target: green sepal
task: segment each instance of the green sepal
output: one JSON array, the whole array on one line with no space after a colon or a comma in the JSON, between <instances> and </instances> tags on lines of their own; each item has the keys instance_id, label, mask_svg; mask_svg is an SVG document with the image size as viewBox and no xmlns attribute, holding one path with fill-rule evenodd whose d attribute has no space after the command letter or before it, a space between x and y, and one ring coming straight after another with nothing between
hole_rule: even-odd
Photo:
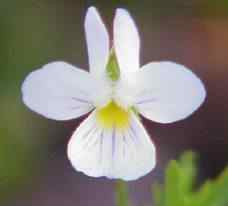
<instances>
[{"instance_id":1,"label":"green sepal","mask_svg":"<svg viewBox=\"0 0 228 206\"><path fill-rule=\"evenodd\" d=\"M106 71L109 78L113 81L117 81L119 79L120 75L120 71L116 56L115 51L114 53L114 49L111 49L111 50L108 62L106 67Z\"/></svg>"}]
</instances>

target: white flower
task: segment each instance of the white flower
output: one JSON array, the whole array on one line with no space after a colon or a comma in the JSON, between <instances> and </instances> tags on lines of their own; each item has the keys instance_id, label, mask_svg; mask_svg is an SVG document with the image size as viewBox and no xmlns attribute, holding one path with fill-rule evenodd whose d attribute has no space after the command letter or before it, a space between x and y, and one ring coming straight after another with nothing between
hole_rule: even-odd
<instances>
[{"instance_id":1,"label":"white flower","mask_svg":"<svg viewBox=\"0 0 228 206\"><path fill-rule=\"evenodd\" d=\"M140 38L134 22L126 10L122 9L117 9L114 20L114 35L112 47L119 66L120 75L115 80L111 79L107 72L107 66L111 52L108 33L96 9L92 7L88 9L85 21L85 30L88 49L90 73L63 62L56 62L50 63L28 75L23 84L22 89L24 103L32 110L48 118L56 120L67 120L76 118L90 112L89 116L74 132L69 142L67 151L68 157L75 169L93 177L105 176L109 178L119 178L125 180L134 180L148 173L155 167L156 161L155 148L149 136L137 116L135 111L154 122L167 123L174 122L185 118L194 112L204 101L206 94L204 87L200 79L184 66L170 62L162 62L150 63L140 68L139 58L140 48Z\"/></svg>"}]
</instances>

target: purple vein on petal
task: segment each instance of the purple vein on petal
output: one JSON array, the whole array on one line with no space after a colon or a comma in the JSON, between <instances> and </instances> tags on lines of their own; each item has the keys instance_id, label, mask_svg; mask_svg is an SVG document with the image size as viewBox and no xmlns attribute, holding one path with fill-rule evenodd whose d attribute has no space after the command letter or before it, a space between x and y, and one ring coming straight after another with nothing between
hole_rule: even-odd
<instances>
[{"instance_id":1,"label":"purple vein on petal","mask_svg":"<svg viewBox=\"0 0 228 206\"><path fill-rule=\"evenodd\" d=\"M132 124L130 127L130 131L131 133L130 134L131 138L136 145L138 142L137 135L134 129L133 128Z\"/></svg>"},{"instance_id":2,"label":"purple vein on petal","mask_svg":"<svg viewBox=\"0 0 228 206\"><path fill-rule=\"evenodd\" d=\"M91 102L90 101L79 98L76 97L72 97L70 98L74 100L82 103L91 104Z\"/></svg>"},{"instance_id":3,"label":"purple vein on petal","mask_svg":"<svg viewBox=\"0 0 228 206\"><path fill-rule=\"evenodd\" d=\"M103 157L102 159L103 147L103 143L104 131L101 132L100 141L100 154L99 161L101 165L102 168L102 165L103 167L102 162Z\"/></svg>"},{"instance_id":4,"label":"purple vein on petal","mask_svg":"<svg viewBox=\"0 0 228 206\"><path fill-rule=\"evenodd\" d=\"M88 143L90 140L90 135L95 128L96 127L91 127L85 134L84 133L82 137L79 137L83 139L84 139L82 143L82 148L84 148L80 151L78 151L77 155L77 159L81 157L82 154L83 156L83 151L84 153L86 146L87 148Z\"/></svg>"},{"instance_id":5,"label":"purple vein on petal","mask_svg":"<svg viewBox=\"0 0 228 206\"><path fill-rule=\"evenodd\" d=\"M70 107L71 110L74 110L81 109L81 106L73 106L75 107Z\"/></svg>"},{"instance_id":6,"label":"purple vein on petal","mask_svg":"<svg viewBox=\"0 0 228 206\"><path fill-rule=\"evenodd\" d=\"M126 154L126 150L125 152L126 148L126 137L124 133L123 134L123 159L125 159Z\"/></svg>"},{"instance_id":7,"label":"purple vein on petal","mask_svg":"<svg viewBox=\"0 0 228 206\"><path fill-rule=\"evenodd\" d=\"M92 104L92 103L88 98L87 100L85 99L80 98L76 97L66 96L53 96L53 98L58 99L64 100L65 99L69 99L80 102L81 103L88 104Z\"/></svg>"},{"instance_id":8,"label":"purple vein on petal","mask_svg":"<svg viewBox=\"0 0 228 206\"><path fill-rule=\"evenodd\" d=\"M116 130L115 132L115 128L114 126L112 133L112 166L114 162L115 148L115 136Z\"/></svg>"},{"instance_id":9,"label":"purple vein on petal","mask_svg":"<svg viewBox=\"0 0 228 206\"><path fill-rule=\"evenodd\" d=\"M130 130L132 133L136 142L139 144L141 143L139 138L136 137L138 137L136 129L134 126L134 123L133 123L130 128Z\"/></svg>"},{"instance_id":10,"label":"purple vein on petal","mask_svg":"<svg viewBox=\"0 0 228 206\"><path fill-rule=\"evenodd\" d=\"M86 147L84 148L90 148L88 147L94 143L93 140L94 142L94 138L92 135L91 139L89 138L87 138L87 140L84 146ZM95 127L91 129L89 134L88 135L89 137L92 133L93 134L98 130L97 127Z\"/></svg>"},{"instance_id":11,"label":"purple vein on petal","mask_svg":"<svg viewBox=\"0 0 228 206\"><path fill-rule=\"evenodd\" d=\"M151 98L147 99L136 102L136 104L145 104L153 102L157 100L156 98Z\"/></svg>"}]
</instances>

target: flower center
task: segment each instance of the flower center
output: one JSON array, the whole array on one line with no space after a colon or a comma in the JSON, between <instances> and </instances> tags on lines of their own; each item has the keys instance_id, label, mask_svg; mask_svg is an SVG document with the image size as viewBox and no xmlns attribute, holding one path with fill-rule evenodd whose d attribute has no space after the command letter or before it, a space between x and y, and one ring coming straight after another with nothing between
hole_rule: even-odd
<instances>
[{"instance_id":1,"label":"flower center","mask_svg":"<svg viewBox=\"0 0 228 206\"><path fill-rule=\"evenodd\" d=\"M128 127L129 126L130 118L130 110L126 110L117 105L114 101L111 101L108 105L100 109L98 109L96 114L98 122L100 123L102 127L107 128L109 129L114 127L118 129L124 129Z\"/></svg>"}]
</instances>

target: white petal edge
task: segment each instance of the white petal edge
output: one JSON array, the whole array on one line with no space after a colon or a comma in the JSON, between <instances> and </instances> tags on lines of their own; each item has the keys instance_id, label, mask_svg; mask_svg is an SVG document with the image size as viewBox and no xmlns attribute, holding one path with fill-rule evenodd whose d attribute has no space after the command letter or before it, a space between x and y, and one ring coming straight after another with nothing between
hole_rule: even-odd
<instances>
[{"instance_id":1,"label":"white petal edge","mask_svg":"<svg viewBox=\"0 0 228 206\"><path fill-rule=\"evenodd\" d=\"M109 42L109 36L104 24L96 8L94 7L90 7L87 12L85 19L85 30L87 45L89 60L89 62L90 72L96 75L100 75L104 73L105 72L105 68L108 61L110 49Z\"/></svg>"},{"instance_id":2,"label":"white petal edge","mask_svg":"<svg viewBox=\"0 0 228 206\"><path fill-rule=\"evenodd\" d=\"M125 132L114 129L104 130L96 123L96 111L93 111L90 115L76 130L73 134L68 144L67 153L69 159L73 167L78 171L82 172L87 175L93 177L100 177L104 176L111 179L122 179L126 181L135 180L147 174L155 167L156 161L156 155L155 148L149 136L135 115L132 114L131 127Z\"/></svg>"},{"instance_id":3,"label":"white petal edge","mask_svg":"<svg viewBox=\"0 0 228 206\"><path fill-rule=\"evenodd\" d=\"M79 69L67 63L63 62L53 62L44 66L40 69L34 71L29 74L23 82L22 87L23 102L32 110L48 118L56 120L66 120L76 118L90 111L94 108L93 103L93 96L94 90L97 86L94 79L89 73Z\"/></svg>"},{"instance_id":4,"label":"white petal edge","mask_svg":"<svg viewBox=\"0 0 228 206\"><path fill-rule=\"evenodd\" d=\"M135 101L136 107L141 114L147 118L156 122L163 123L169 123L181 120L186 118L199 108L204 101L206 96L206 91L204 86L201 80L192 72L184 66L182 65L171 62L157 62L155 63L150 63L144 66L139 71L132 75L132 80L134 77L137 82L138 91L137 97Z\"/></svg>"},{"instance_id":5,"label":"white petal edge","mask_svg":"<svg viewBox=\"0 0 228 206\"><path fill-rule=\"evenodd\" d=\"M116 12L114 20L114 47L119 65L122 72L130 72L138 70L140 66L139 55L140 57L140 39L137 28L134 22L134 21L130 15L126 10L122 9L117 9Z\"/></svg>"}]
</instances>

